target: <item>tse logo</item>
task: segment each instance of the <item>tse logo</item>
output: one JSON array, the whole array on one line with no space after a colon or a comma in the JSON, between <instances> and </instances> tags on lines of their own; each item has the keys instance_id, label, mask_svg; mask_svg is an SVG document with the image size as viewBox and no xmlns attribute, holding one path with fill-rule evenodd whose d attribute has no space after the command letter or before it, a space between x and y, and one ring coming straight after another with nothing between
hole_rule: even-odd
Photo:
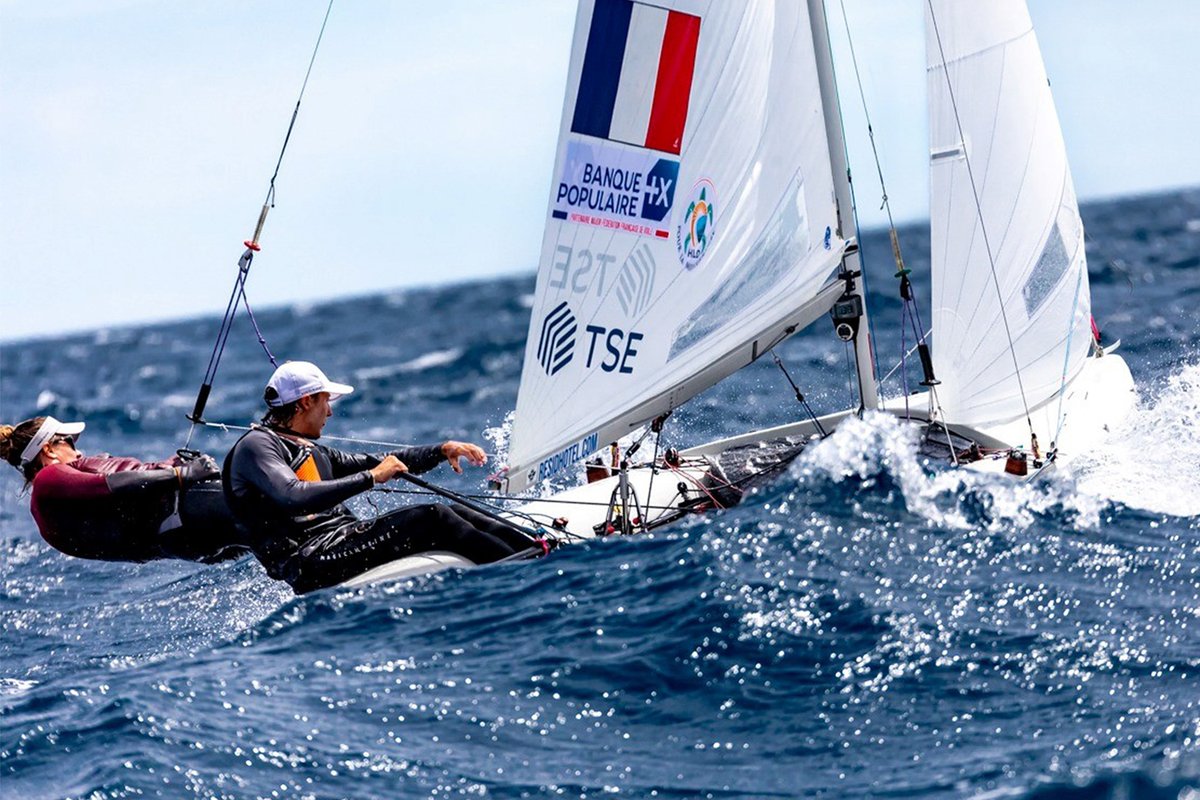
<instances>
[{"instance_id":1,"label":"tse logo","mask_svg":"<svg viewBox=\"0 0 1200 800\"><path fill-rule=\"evenodd\" d=\"M617 371L622 374L633 373L633 367L629 362L637 356L636 343L644 338L643 334L635 331L625 332L618 328L610 328L589 324L585 330L590 335L586 365L590 369L597 354L597 342L602 340L605 352L600 354L599 368L606 372Z\"/></svg>"}]
</instances>

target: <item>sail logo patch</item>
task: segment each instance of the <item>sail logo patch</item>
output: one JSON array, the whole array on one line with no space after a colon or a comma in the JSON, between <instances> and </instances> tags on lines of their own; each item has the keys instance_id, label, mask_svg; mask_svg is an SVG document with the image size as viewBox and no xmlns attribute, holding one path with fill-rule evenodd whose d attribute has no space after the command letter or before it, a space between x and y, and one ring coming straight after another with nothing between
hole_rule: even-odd
<instances>
[{"instance_id":1,"label":"sail logo patch","mask_svg":"<svg viewBox=\"0 0 1200 800\"><path fill-rule=\"evenodd\" d=\"M538 361L548 376L553 376L570 362L573 358L577 328L577 319L565 301L554 308L543 321L537 352Z\"/></svg>"},{"instance_id":2,"label":"sail logo patch","mask_svg":"<svg viewBox=\"0 0 1200 800\"><path fill-rule=\"evenodd\" d=\"M597 368L606 373L633 374L639 352L638 346L646 338L642 332L594 324L586 324L586 361L584 368L589 370ZM553 377L573 360L577 344L578 321L567 302L563 301L556 306L543 319L536 353L538 362L548 376Z\"/></svg>"},{"instance_id":3,"label":"sail logo patch","mask_svg":"<svg viewBox=\"0 0 1200 800\"><path fill-rule=\"evenodd\" d=\"M551 289L602 299L613 293L627 318L639 317L648 307L653 297L657 264L650 244L640 238L622 262L617 255L598 249L560 244L555 246L554 256L549 268L547 286Z\"/></svg>"},{"instance_id":4,"label":"sail logo patch","mask_svg":"<svg viewBox=\"0 0 1200 800\"><path fill-rule=\"evenodd\" d=\"M646 243L642 243L629 255L617 277L615 293L622 309L628 317L636 317L646 310L652 299L656 266L651 247Z\"/></svg>"},{"instance_id":5,"label":"sail logo patch","mask_svg":"<svg viewBox=\"0 0 1200 800\"><path fill-rule=\"evenodd\" d=\"M689 270L698 265L711 245L716 233L715 219L717 202L715 188L710 180L702 179L694 185L689 197L689 203L676 230L676 245L680 260L684 267Z\"/></svg>"},{"instance_id":6,"label":"sail logo patch","mask_svg":"<svg viewBox=\"0 0 1200 800\"><path fill-rule=\"evenodd\" d=\"M679 155L687 118L700 30L701 17L629 0L595 0L571 125L572 132Z\"/></svg>"},{"instance_id":7,"label":"sail logo patch","mask_svg":"<svg viewBox=\"0 0 1200 800\"><path fill-rule=\"evenodd\" d=\"M666 239L670 234L662 227L673 207L679 164L677 160L619 146L573 140L568 142L567 153L556 190L551 214L552 218Z\"/></svg>"}]
</instances>

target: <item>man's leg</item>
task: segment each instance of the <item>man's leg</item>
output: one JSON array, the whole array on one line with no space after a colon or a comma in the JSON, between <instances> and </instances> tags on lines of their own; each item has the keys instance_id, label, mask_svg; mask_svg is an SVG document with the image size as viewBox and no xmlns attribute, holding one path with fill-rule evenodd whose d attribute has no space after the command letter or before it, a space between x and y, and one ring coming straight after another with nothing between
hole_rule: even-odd
<instances>
[{"instance_id":1,"label":"man's leg","mask_svg":"<svg viewBox=\"0 0 1200 800\"><path fill-rule=\"evenodd\" d=\"M459 504L449 504L449 508L469 525L505 543L515 551L519 552L534 547L540 547L539 542L523 531L514 526L500 521Z\"/></svg>"},{"instance_id":2,"label":"man's leg","mask_svg":"<svg viewBox=\"0 0 1200 800\"><path fill-rule=\"evenodd\" d=\"M408 556L431 551L449 551L478 564L490 563L511 556L517 551L502 540L476 528L445 505L418 505L391 512L375 519L355 524L334 544L317 549L303 558L299 577L293 584L294 589L301 593L334 585L380 565Z\"/></svg>"}]
</instances>

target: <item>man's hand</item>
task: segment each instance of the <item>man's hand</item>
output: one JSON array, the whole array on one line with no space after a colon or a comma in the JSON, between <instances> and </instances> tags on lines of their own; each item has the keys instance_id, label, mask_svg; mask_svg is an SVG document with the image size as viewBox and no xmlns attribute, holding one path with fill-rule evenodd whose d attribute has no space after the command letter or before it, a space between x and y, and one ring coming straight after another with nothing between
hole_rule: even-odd
<instances>
[{"instance_id":1,"label":"man's hand","mask_svg":"<svg viewBox=\"0 0 1200 800\"><path fill-rule=\"evenodd\" d=\"M393 479L401 473L409 471L407 466L394 455L388 455L375 467L370 470L376 484L381 484Z\"/></svg>"},{"instance_id":2,"label":"man's hand","mask_svg":"<svg viewBox=\"0 0 1200 800\"><path fill-rule=\"evenodd\" d=\"M442 444L441 449L444 456L449 462L454 471L461 474L463 470L459 462L459 458L466 458L469 463L475 466L482 466L486 461L486 454L480 447L474 444L454 441L448 441Z\"/></svg>"}]
</instances>

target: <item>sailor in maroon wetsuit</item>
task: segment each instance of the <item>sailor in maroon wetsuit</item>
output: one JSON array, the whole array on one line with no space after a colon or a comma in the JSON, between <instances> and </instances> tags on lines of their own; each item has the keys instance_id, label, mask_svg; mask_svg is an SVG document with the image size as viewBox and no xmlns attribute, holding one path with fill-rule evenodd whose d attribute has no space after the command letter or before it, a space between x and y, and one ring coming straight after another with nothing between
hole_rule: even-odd
<instances>
[{"instance_id":1,"label":"sailor in maroon wetsuit","mask_svg":"<svg viewBox=\"0 0 1200 800\"><path fill-rule=\"evenodd\" d=\"M0 455L22 471L31 486L31 512L45 541L63 553L81 558L138 562L171 557L202 561L218 560L243 553L243 534L224 505L215 462L206 455L188 461L177 457L165 462L146 463L128 457L84 456L75 448L75 440L85 427L83 422L63 423L52 417L31 419L15 427L0 426Z\"/></svg>"},{"instance_id":2,"label":"sailor in maroon wetsuit","mask_svg":"<svg viewBox=\"0 0 1200 800\"><path fill-rule=\"evenodd\" d=\"M368 520L360 520L342 503L407 471L423 472L446 460L458 472L460 457L480 466L486 455L477 445L459 442L403 448L392 453L374 455L344 452L316 443L331 412L330 401L353 391L352 387L329 381L321 370L309 362L289 362L277 368L264 393L269 408L267 417L235 444L225 460L224 483L230 508L250 532L251 547L271 577L287 581L298 594L331 586L393 560L428 551L450 551L478 564L543 553L546 546L523 531L460 505L422 504L399 509Z\"/></svg>"}]
</instances>

